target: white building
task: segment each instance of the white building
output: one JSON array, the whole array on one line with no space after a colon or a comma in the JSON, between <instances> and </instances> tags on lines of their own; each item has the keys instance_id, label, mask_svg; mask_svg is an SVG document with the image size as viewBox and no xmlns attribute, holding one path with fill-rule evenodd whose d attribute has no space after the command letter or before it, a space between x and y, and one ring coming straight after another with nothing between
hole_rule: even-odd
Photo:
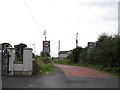
<instances>
[{"instance_id":1,"label":"white building","mask_svg":"<svg viewBox=\"0 0 120 90\"><path fill-rule=\"evenodd\" d=\"M60 60L61 59L64 59L68 57L71 53L73 51L69 50L71 51L60 51L58 55L60 56L58 56Z\"/></svg>"}]
</instances>

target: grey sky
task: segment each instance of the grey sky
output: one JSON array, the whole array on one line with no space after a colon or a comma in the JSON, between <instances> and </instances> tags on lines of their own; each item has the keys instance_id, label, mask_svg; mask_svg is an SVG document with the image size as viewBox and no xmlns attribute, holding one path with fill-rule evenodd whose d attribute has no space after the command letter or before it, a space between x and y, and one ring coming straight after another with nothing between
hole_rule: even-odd
<instances>
[{"instance_id":1,"label":"grey sky","mask_svg":"<svg viewBox=\"0 0 120 90\"><path fill-rule=\"evenodd\" d=\"M28 47L34 48L33 47L33 43L35 43L35 50L36 54L39 54L42 49L42 41L44 40L43 31L46 30L47 32L47 39L51 41L51 55L53 56L57 56L58 48L58 40L62 41L61 42L61 50L70 50L74 48L75 48L76 31L77 33L78 31L79 38L78 36L79 41L78 45L83 47L87 46L87 42L92 41L96 41L99 35L105 32L113 35L117 33L118 29L118 21L117 23L118 17L118 0L1 0L0 3L0 33L1 31L0 39L0 43L7 42L13 45L18 44L22 42L28 45Z\"/></svg>"}]
</instances>

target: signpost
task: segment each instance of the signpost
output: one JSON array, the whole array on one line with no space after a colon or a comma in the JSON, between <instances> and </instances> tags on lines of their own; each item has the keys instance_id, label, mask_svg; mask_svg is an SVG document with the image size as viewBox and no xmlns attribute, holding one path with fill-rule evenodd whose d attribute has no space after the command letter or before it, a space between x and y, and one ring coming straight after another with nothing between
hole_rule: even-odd
<instances>
[{"instance_id":1,"label":"signpost","mask_svg":"<svg viewBox=\"0 0 120 90\"><path fill-rule=\"evenodd\" d=\"M50 41L43 41L43 52L50 54Z\"/></svg>"},{"instance_id":2,"label":"signpost","mask_svg":"<svg viewBox=\"0 0 120 90\"><path fill-rule=\"evenodd\" d=\"M45 59L46 61L47 59L47 54L50 54L50 41L45 41L47 40L43 41L43 51Z\"/></svg>"},{"instance_id":3,"label":"signpost","mask_svg":"<svg viewBox=\"0 0 120 90\"><path fill-rule=\"evenodd\" d=\"M93 42L88 42L88 48L91 49L95 46L95 43Z\"/></svg>"},{"instance_id":4,"label":"signpost","mask_svg":"<svg viewBox=\"0 0 120 90\"><path fill-rule=\"evenodd\" d=\"M88 56L86 57L89 57L89 55L95 45L95 42L88 42L88 47L87 45L88 49L88 52L87 50Z\"/></svg>"},{"instance_id":5,"label":"signpost","mask_svg":"<svg viewBox=\"0 0 120 90\"><path fill-rule=\"evenodd\" d=\"M45 59L47 58L47 54L50 54L50 41L47 41L46 38L46 29L43 33L43 34L45 37L45 41L43 41L43 51Z\"/></svg>"}]
</instances>

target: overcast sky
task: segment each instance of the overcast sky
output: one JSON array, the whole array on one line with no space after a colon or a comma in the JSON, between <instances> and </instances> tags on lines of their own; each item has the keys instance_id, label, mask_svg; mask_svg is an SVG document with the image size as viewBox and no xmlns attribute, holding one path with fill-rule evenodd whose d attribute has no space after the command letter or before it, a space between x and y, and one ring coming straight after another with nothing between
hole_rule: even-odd
<instances>
[{"instance_id":1,"label":"overcast sky","mask_svg":"<svg viewBox=\"0 0 120 90\"><path fill-rule=\"evenodd\" d=\"M58 50L58 41L59 39L61 43L61 47L60 50L64 51L67 50L71 50L76 47L76 34L78 31L78 38L79 42L78 45L83 47L87 46L87 42L95 42L99 36L101 34L105 32L105 33L110 34L112 35L117 34L118 28L118 1L120 0L0 0L0 43L7 42L9 43L13 46L20 43L24 43L28 45L28 47L33 48L33 42L35 45L35 53L38 54L42 51L42 42L44 39L43 33L45 29L47 33L47 40L51 40L51 55L53 56L57 56Z\"/></svg>"}]
</instances>

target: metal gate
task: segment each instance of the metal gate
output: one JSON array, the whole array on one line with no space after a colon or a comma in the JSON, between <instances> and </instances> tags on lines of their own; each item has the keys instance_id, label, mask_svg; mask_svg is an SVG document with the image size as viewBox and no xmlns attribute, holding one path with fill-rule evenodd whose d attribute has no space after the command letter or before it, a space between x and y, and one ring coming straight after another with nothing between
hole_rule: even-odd
<instances>
[{"instance_id":1,"label":"metal gate","mask_svg":"<svg viewBox=\"0 0 120 90\"><path fill-rule=\"evenodd\" d=\"M9 72L9 51L8 53L7 48L3 48L3 46L2 44L0 49L1 51L1 75L4 76L8 76Z\"/></svg>"}]
</instances>

